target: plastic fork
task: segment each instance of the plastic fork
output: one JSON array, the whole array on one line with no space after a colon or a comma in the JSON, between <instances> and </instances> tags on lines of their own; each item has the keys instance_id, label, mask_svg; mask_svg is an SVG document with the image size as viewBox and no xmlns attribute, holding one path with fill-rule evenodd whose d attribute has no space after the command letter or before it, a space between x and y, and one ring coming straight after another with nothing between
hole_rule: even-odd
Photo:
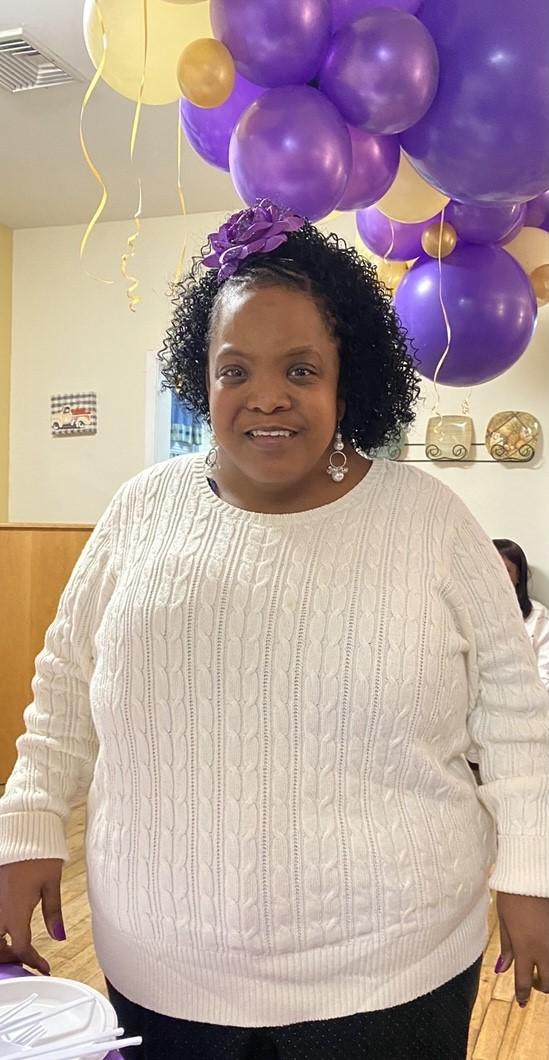
<instances>
[{"instance_id":1,"label":"plastic fork","mask_svg":"<svg viewBox=\"0 0 549 1060\"><path fill-rule=\"evenodd\" d=\"M44 1027L39 1026L34 1028L25 1030L18 1034L13 1038L9 1039L5 1044L31 1045L45 1035Z\"/></svg>"},{"instance_id":2,"label":"plastic fork","mask_svg":"<svg viewBox=\"0 0 549 1060\"><path fill-rule=\"evenodd\" d=\"M119 1049L142 1044L142 1036L132 1038L107 1040L98 1042L97 1037L80 1042L76 1041L63 1047L56 1047L50 1044L42 1048L25 1050L6 1054L2 1060L80 1060L84 1057L93 1056L100 1052L106 1053L115 1048Z\"/></svg>"},{"instance_id":3,"label":"plastic fork","mask_svg":"<svg viewBox=\"0 0 549 1060\"><path fill-rule=\"evenodd\" d=\"M84 997L61 1006L57 1008L52 1008L50 1012L41 1012L32 1016L28 1015L15 1020L7 1025L0 1026L0 1033L4 1035L13 1031L25 1028L29 1028L61 1014L85 1004L91 1004L95 1005L96 1001L94 997Z\"/></svg>"},{"instance_id":4,"label":"plastic fork","mask_svg":"<svg viewBox=\"0 0 549 1060\"><path fill-rule=\"evenodd\" d=\"M38 998L38 993L34 993L25 999L4 1012L0 1017L0 1029L16 1015Z\"/></svg>"}]
</instances>

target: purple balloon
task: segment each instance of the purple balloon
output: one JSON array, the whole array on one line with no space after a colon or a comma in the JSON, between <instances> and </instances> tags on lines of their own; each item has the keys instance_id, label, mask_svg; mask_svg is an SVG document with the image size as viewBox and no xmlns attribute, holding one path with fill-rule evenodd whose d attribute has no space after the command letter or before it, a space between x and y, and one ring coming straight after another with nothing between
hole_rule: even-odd
<instances>
[{"instance_id":1,"label":"purple balloon","mask_svg":"<svg viewBox=\"0 0 549 1060\"><path fill-rule=\"evenodd\" d=\"M180 122L189 142L196 152L207 162L225 170L229 171L229 142L236 124L243 112L252 102L265 92L265 88L253 84L237 73L234 89L227 101L216 108L201 108L182 98L180 102Z\"/></svg>"},{"instance_id":2,"label":"purple balloon","mask_svg":"<svg viewBox=\"0 0 549 1060\"><path fill-rule=\"evenodd\" d=\"M405 11L414 15L420 6L421 0L332 0L332 19L333 33L343 26L361 18L375 8L388 7Z\"/></svg>"},{"instance_id":3,"label":"purple balloon","mask_svg":"<svg viewBox=\"0 0 549 1060\"><path fill-rule=\"evenodd\" d=\"M549 231L549 190L546 190L535 198L527 203L524 224L527 226L543 228L545 231Z\"/></svg>"},{"instance_id":4,"label":"purple balloon","mask_svg":"<svg viewBox=\"0 0 549 1060\"><path fill-rule=\"evenodd\" d=\"M256 199L267 198L282 206L288 207L313 221L321 219L337 207L345 190L352 164L352 148L348 128L331 102L315 89L307 86L288 86L271 89L248 107L238 123L231 139L229 152L230 170L236 188L243 201L251 205Z\"/></svg>"},{"instance_id":5,"label":"purple balloon","mask_svg":"<svg viewBox=\"0 0 549 1060\"><path fill-rule=\"evenodd\" d=\"M320 90L333 101L347 122L372 132L389 134L402 131L420 119L428 109L435 95L438 81L438 54L432 38L420 21L410 14L390 8L378 8L354 23L339 30L332 39L319 78Z\"/></svg>"},{"instance_id":6,"label":"purple balloon","mask_svg":"<svg viewBox=\"0 0 549 1060\"><path fill-rule=\"evenodd\" d=\"M400 155L399 141L396 137L377 135L349 126L352 146L352 166L346 189L342 199L338 205L340 211L357 209L372 205L382 197L394 181L398 167Z\"/></svg>"},{"instance_id":7,"label":"purple balloon","mask_svg":"<svg viewBox=\"0 0 549 1060\"><path fill-rule=\"evenodd\" d=\"M315 77L324 58L331 34L331 11L330 0L210 0L210 14L214 35L226 45L233 57L238 70L252 82L270 87L308 82Z\"/></svg>"},{"instance_id":8,"label":"purple balloon","mask_svg":"<svg viewBox=\"0 0 549 1060\"><path fill-rule=\"evenodd\" d=\"M424 0L420 17L434 38L440 57L440 80L437 95L428 113L402 136L401 142L417 170L432 184L452 198L465 203L515 202L528 200L549 187L549 66L547 42L547 0L530 0L525 8L524 0L498 0L498 4L488 4L479 0Z\"/></svg>"},{"instance_id":9,"label":"purple balloon","mask_svg":"<svg viewBox=\"0 0 549 1060\"><path fill-rule=\"evenodd\" d=\"M525 224L526 205L522 203L483 205L467 205L452 201L445 207L445 220L452 224L459 238L467 242L478 244L491 243L503 244L511 240Z\"/></svg>"},{"instance_id":10,"label":"purple balloon","mask_svg":"<svg viewBox=\"0 0 549 1060\"><path fill-rule=\"evenodd\" d=\"M409 260L417 257L422 253L421 238L424 229L436 219L435 217L416 223L404 223L389 219L376 206L372 206L367 209L357 211L356 219L359 235L367 247L379 256L394 260Z\"/></svg>"},{"instance_id":11,"label":"purple balloon","mask_svg":"<svg viewBox=\"0 0 549 1060\"><path fill-rule=\"evenodd\" d=\"M442 297L451 327L451 339L449 351L437 379L448 386L470 386L486 382L502 374L519 359L532 337L537 315L536 299L530 281L521 267L506 251L498 247L461 244L441 263L442 277ZM432 380L447 343L447 334L439 296L439 264L437 260L423 256L414 264L401 281L395 296L396 311L416 350L421 374Z\"/></svg>"}]
</instances>

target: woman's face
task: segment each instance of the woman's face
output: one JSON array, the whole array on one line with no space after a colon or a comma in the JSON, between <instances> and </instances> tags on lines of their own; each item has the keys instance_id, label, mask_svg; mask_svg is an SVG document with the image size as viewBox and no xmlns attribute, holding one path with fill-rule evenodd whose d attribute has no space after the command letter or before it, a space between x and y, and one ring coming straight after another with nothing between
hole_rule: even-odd
<instances>
[{"instance_id":1,"label":"woman's face","mask_svg":"<svg viewBox=\"0 0 549 1060\"><path fill-rule=\"evenodd\" d=\"M336 343L315 303L306 294L281 287L226 289L217 310L209 349L208 370L209 403L213 430L220 449L220 465L245 476L249 482L265 488L290 487L310 476L316 469L324 475L338 417L343 414L343 406L338 404L339 355Z\"/></svg>"},{"instance_id":2,"label":"woman's face","mask_svg":"<svg viewBox=\"0 0 549 1060\"><path fill-rule=\"evenodd\" d=\"M506 556L502 556L503 562L508 572L512 582L515 588L517 587L519 578L519 571L517 566Z\"/></svg>"}]
</instances>

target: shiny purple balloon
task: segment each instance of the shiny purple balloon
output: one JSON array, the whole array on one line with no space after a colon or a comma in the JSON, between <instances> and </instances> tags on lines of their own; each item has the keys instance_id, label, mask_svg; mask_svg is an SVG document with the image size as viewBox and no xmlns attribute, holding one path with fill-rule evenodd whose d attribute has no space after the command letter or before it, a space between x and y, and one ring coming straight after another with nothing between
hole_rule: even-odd
<instances>
[{"instance_id":1,"label":"shiny purple balloon","mask_svg":"<svg viewBox=\"0 0 549 1060\"><path fill-rule=\"evenodd\" d=\"M346 25L359 19L375 8L388 7L405 11L411 14L415 14L420 6L422 0L332 0L332 18L333 32Z\"/></svg>"},{"instance_id":2,"label":"shiny purple balloon","mask_svg":"<svg viewBox=\"0 0 549 1060\"><path fill-rule=\"evenodd\" d=\"M308 82L315 77L324 58L331 34L331 11L330 0L210 0L210 14L214 35L226 45L234 59L238 71L252 82L270 87Z\"/></svg>"},{"instance_id":3,"label":"shiny purple balloon","mask_svg":"<svg viewBox=\"0 0 549 1060\"><path fill-rule=\"evenodd\" d=\"M535 198L527 203L524 224L527 226L543 228L545 231L549 231L549 190L546 190Z\"/></svg>"},{"instance_id":4,"label":"shiny purple balloon","mask_svg":"<svg viewBox=\"0 0 549 1060\"><path fill-rule=\"evenodd\" d=\"M472 386L494 379L513 365L525 350L532 336L537 316L536 300L530 281L518 263L504 250L499 247L461 244L441 263L442 277L442 297L451 327L450 349L438 376L438 381L449 386ZM421 374L432 380L446 346L447 333L439 296L439 264L437 260L423 256L414 264L401 281L395 296L396 311L416 350Z\"/></svg>"},{"instance_id":5,"label":"shiny purple balloon","mask_svg":"<svg viewBox=\"0 0 549 1060\"><path fill-rule=\"evenodd\" d=\"M344 193L352 165L352 146L347 126L332 103L315 89L307 86L288 86L268 90L244 112L232 136L229 151L230 171L236 188L243 201L251 205L256 199L267 198L312 220L319 220L336 208Z\"/></svg>"},{"instance_id":6,"label":"shiny purple balloon","mask_svg":"<svg viewBox=\"0 0 549 1060\"><path fill-rule=\"evenodd\" d=\"M191 146L205 161L222 169L229 171L229 142L237 122L245 109L267 89L253 84L237 73L234 89L227 101L216 108L201 108L182 98L179 105L181 125Z\"/></svg>"},{"instance_id":7,"label":"shiny purple balloon","mask_svg":"<svg viewBox=\"0 0 549 1060\"><path fill-rule=\"evenodd\" d=\"M452 224L459 238L466 242L478 244L503 244L510 241L518 233L525 223L526 206L522 203L509 204L475 205L468 205L451 201L445 209L445 220Z\"/></svg>"},{"instance_id":8,"label":"shiny purple balloon","mask_svg":"<svg viewBox=\"0 0 549 1060\"><path fill-rule=\"evenodd\" d=\"M356 219L359 235L367 247L379 256L394 260L406 261L417 257L422 253L421 240L423 230L437 218L435 217L416 223L405 223L392 220L384 215L376 206L371 207L357 211Z\"/></svg>"},{"instance_id":9,"label":"shiny purple balloon","mask_svg":"<svg viewBox=\"0 0 549 1060\"><path fill-rule=\"evenodd\" d=\"M423 0L421 19L434 38L440 56L440 80L437 95L429 111L417 124L402 135L401 142L417 170L432 184L452 198L465 203L515 202L528 200L549 187L549 53L547 43L547 0L498 0L497 4L487 4L479 0Z\"/></svg>"},{"instance_id":10,"label":"shiny purple balloon","mask_svg":"<svg viewBox=\"0 0 549 1060\"><path fill-rule=\"evenodd\" d=\"M390 8L380 8L372 11L361 19L339 30L332 39L319 76L320 89L337 107L347 122L372 132L389 134L400 132L419 120L430 107L436 92L439 72L437 51L431 36L419 20L410 14Z\"/></svg>"},{"instance_id":11,"label":"shiny purple balloon","mask_svg":"<svg viewBox=\"0 0 549 1060\"><path fill-rule=\"evenodd\" d=\"M352 146L352 168L344 195L337 208L341 211L357 209L372 205L382 197L394 181L398 167L400 155L399 141L396 137L377 135L349 126Z\"/></svg>"}]
</instances>

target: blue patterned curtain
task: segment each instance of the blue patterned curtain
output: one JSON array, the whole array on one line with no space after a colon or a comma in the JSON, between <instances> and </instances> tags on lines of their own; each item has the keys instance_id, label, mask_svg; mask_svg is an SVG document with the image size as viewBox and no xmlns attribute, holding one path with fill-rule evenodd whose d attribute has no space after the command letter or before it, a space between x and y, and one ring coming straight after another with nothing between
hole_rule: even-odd
<instances>
[{"instance_id":1,"label":"blue patterned curtain","mask_svg":"<svg viewBox=\"0 0 549 1060\"><path fill-rule=\"evenodd\" d=\"M203 451L209 449L209 429L207 425L181 403L172 392L171 409L170 457L174 457L189 453Z\"/></svg>"}]
</instances>

